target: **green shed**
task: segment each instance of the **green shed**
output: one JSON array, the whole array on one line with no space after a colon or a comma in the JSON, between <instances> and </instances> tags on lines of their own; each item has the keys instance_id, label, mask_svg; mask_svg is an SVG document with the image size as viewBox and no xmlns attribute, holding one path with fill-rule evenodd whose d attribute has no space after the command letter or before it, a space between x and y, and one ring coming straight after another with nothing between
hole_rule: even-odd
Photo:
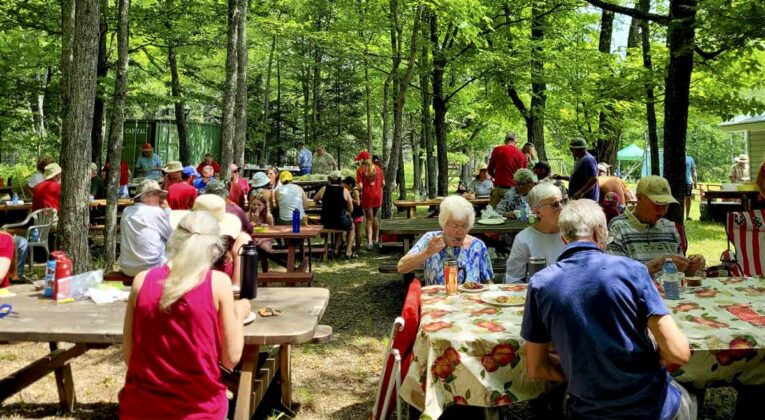
<instances>
[{"instance_id":1,"label":"green shed","mask_svg":"<svg viewBox=\"0 0 765 420\"><path fill-rule=\"evenodd\" d=\"M124 138L122 158L130 167L135 174L135 163L140 155L143 144L148 143L154 147L154 151L161 159L164 164L170 161L179 160L179 149L177 128L174 120L145 120L131 119L124 122ZM206 153L210 153L220 162L221 136L220 127L212 124L203 124L189 123L188 126L191 151L191 164L196 167Z\"/></svg>"}]
</instances>

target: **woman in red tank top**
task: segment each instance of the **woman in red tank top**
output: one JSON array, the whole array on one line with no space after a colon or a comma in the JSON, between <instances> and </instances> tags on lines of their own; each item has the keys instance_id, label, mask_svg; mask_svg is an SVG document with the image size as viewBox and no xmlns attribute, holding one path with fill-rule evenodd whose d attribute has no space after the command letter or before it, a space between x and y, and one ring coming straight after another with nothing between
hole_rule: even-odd
<instances>
[{"instance_id":1,"label":"woman in red tank top","mask_svg":"<svg viewBox=\"0 0 765 420\"><path fill-rule=\"evenodd\" d=\"M368 244L367 249L372 250L376 244L380 247L378 213L382 204L383 188L385 184L383 169L374 163L371 155L366 150L359 153L355 160L360 161L360 165L356 173L358 187L361 191L361 203L364 213L366 221L366 235Z\"/></svg>"},{"instance_id":2,"label":"woman in red tank top","mask_svg":"<svg viewBox=\"0 0 765 420\"><path fill-rule=\"evenodd\" d=\"M220 230L217 220L207 211L194 211L184 217L168 241L168 264L138 274L134 279L125 317L123 336L124 359L128 366L124 388L120 393L120 418L125 419L144 419L148 418L221 419L226 417L228 409L225 386L221 381L219 363L231 370L239 361L244 343L242 322L251 312L250 302L246 300L234 302L230 279L225 274L209 269L223 251L220 241Z\"/></svg>"}]
</instances>

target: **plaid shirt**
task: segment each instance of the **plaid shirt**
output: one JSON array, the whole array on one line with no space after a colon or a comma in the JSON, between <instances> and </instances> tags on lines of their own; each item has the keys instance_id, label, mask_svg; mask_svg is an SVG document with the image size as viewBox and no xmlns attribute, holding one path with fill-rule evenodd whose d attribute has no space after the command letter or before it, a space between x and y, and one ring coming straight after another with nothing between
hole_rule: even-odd
<instances>
[{"instance_id":1,"label":"plaid shirt","mask_svg":"<svg viewBox=\"0 0 765 420\"><path fill-rule=\"evenodd\" d=\"M623 256L645 263L657 257L669 255L682 255L680 244L680 237L674 223L664 218L659 219L654 225L643 224L628 208L624 214L613 219L609 225L609 242L607 246L607 253L614 255Z\"/></svg>"}]
</instances>

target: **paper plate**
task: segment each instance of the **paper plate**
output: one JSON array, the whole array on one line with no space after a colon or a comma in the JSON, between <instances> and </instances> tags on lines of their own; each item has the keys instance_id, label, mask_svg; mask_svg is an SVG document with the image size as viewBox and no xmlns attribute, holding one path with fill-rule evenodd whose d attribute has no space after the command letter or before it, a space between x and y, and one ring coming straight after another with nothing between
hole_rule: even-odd
<instances>
[{"instance_id":1,"label":"paper plate","mask_svg":"<svg viewBox=\"0 0 765 420\"><path fill-rule=\"evenodd\" d=\"M513 294L505 292L497 291L491 291L481 294L481 300L487 303L498 306L523 306L525 303L525 297L517 294Z\"/></svg>"},{"instance_id":2,"label":"paper plate","mask_svg":"<svg viewBox=\"0 0 765 420\"><path fill-rule=\"evenodd\" d=\"M479 224L490 225L497 225L502 224L504 223L506 219L504 218L495 218L491 219L480 219L477 221Z\"/></svg>"},{"instance_id":3,"label":"paper plate","mask_svg":"<svg viewBox=\"0 0 765 420\"><path fill-rule=\"evenodd\" d=\"M246 325L251 323L256 319L257 315L255 312L250 312L249 316L243 320L243 324Z\"/></svg>"}]
</instances>

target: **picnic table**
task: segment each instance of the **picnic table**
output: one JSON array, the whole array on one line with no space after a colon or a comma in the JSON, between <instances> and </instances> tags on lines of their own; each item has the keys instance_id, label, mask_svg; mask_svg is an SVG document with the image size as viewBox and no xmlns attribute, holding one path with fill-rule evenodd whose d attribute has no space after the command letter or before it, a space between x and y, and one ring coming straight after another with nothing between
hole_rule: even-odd
<instances>
[{"instance_id":1,"label":"picnic table","mask_svg":"<svg viewBox=\"0 0 765 420\"><path fill-rule=\"evenodd\" d=\"M402 218L396 219L385 219L381 221L380 230L381 234L395 234L402 238L405 254L409 250L414 238L431 231L442 231L437 218L418 219ZM477 235L489 233L517 233L530 225L530 223L507 219L503 224L490 225L486 225L476 222L470 231L470 235Z\"/></svg>"},{"instance_id":2,"label":"picnic table","mask_svg":"<svg viewBox=\"0 0 765 420\"><path fill-rule=\"evenodd\" d=\"M443 285L423 287L421 320L413 351L415 356L399 393L405 400L431 418L438 418L446 407L454 403L484 407L496 407L535 398L551 387L551 383L528 378L522 340L520 333L524 307L520 301L518 306L499 307L481 301L481 293L446 296ZM741 278L706 279L703 287L683 290L680 300L665 302L683 333L688 337L693 353L689 362L681 367L669 367L671 374L679 382L700 389L713 385L737 383L745 385L757 385L765 383L765 302L765 279ZM493 286L525 300L527 284L503 284Z\"/></svg>"},{"instance_id":3,"label":"picnic table","mask_svg":"<svg viewBox=\"0 0 765 420\"><path fill-rule=\"evenodd\" d=\"M423 200L394 200L394 205L397 207L398 211L405 211L408 219L416 218L416 207L424 207L439 206L444 197L440 197L438 198ZM488 205L490 198L488 197L478 197L470 199L466 199L475 206L483 206Z\"/></svg>"},{"instance_id":4,"label":"picnic table","mask_svg":"<svg viewBox=\"0 0 765 420\"><path fill-rule=\"evenodd\" d=\"M268 272L268 259L263 266L263 272L259 276L259 281L298 282L305 282L310 283L313 278L311 263L311 239L319 236L323 227L322 225L309 225L300 227L300 232L292 232L292 225L277 225L269 227L267 231L261 232L253 231L252 238L263 238L280 239L284 240L287 246L286 253L287 253L286 268L287 273ZM301 256L301 261L300 265L296 267L295 263L298 249L300 250ZM306 240L308 245L308 253L305 252L305 244ZM274 250L272 256L278 254L278 250Z\"/></svg>"},{"instance_id":5,"label":"picnic table","mask_svg":"<svg viewBox=\"0 0 765 420\"><path fill-rule=\"evenodd\" d=\"M13 312L0 320L0 342L49 342L51 353L16 372L0 380L0 403L53 371L55 374L61 405L72 412L76 401L70 361L91 349L105 348L122 342L125 302L100 305L87 301L59 304L51 300L41 299L41 292L33 290L31 285L13 286L9 289L16 296L0 298L0 302L13 305ZM250 419L277 369L281 384L282 402L287 408L291 407L291 369L290 346L313 341L319 328L326 334L329 327L321 328L318 324L329 302L329 290L320 288L263 288L258 291L258 297L251 301L254 312L264 307L282 310L281 316L265 318L260 317L244 328L245 343L241 363L241 371L234 387L236 419ZM278 357L268 362L274 365L269 380L263 383L262 370L257 365L261 346L279 346ZM74 343L72 347L58 348L58 342Z\"/></svg>"},{"instance_id":6,"label":"picnic table","mask_svg":"<svg viewBox=\"0 0 765 420\"><path fill-rule=\"evenodd\" d=\"M711 206L713 200L718 199L739 201L742 205L745 212L754 209L756 201L759 195L759 191L736 191L714 190L704 190L704 196L707 202L707 205Z\"/></svg>"}]
</instances>

